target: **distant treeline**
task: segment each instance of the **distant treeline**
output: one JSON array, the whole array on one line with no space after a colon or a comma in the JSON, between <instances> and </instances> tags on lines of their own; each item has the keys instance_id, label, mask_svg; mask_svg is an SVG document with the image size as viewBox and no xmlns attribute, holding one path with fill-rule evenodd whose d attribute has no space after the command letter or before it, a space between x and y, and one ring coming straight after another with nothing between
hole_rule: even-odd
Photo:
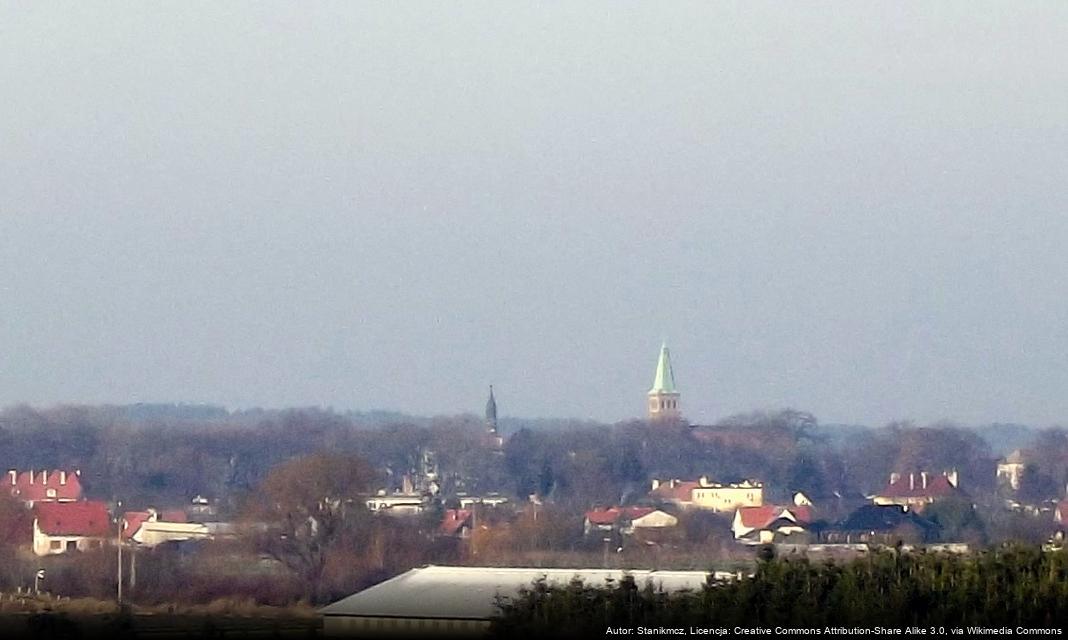
<instances>
[{"instance_id":1,"label":"distant treeline","mask_svg":"<svg viewBox=\"0 0 1068 640\"><path fill-rule=\"evenodd\" d=\"M432 452L439 469L443 492L500 492L524 500L532 494L582 510L593 504L635 500L646 494L650 477L695 478L702 475L724 481L755 477L768 483L767 500L782 501L799 489L812 497L869 493L884 486L890 472L959 470L963 489L972 496L989 495L994 489L996 460L1002 455L979 432L1034 442L1034 456L1020 497L1035 500L1061 497L1068 477L1068 435L1060 429L1037 431L1011 426L988 426L978 431L947 423L922 426L900 422L876 429L820 425L812 414L790 410L741 414L709 426L653 425L638 420L610 425L577 421L504 421L506 440L503 456L486 455L483 420L473 415L420 418L388 413L340 413L325 409L252 410L230 411L210 405L162 405L64 406L46 409L18 406L0 411L0 466L8 468L78 468L89 496L135 506L174 506L199 494L235 508L274 466L298 456L324 451L361 455L378 471L382 488L398 487L401 475L420 470L423 452Z\"/></svg>"},{"instance_id":2,"label":"distant treeline","mask_svg":"<svg viewBox=\"0 0 1068 640\"><path fill-rule=\"evenodd\" d=\"M565 587L536 583L515 599L503 601L492 631L499 637L601 637L609 627L637 628L741 627L893 627L918 626L922 628L964 626L1051 628L1063 626L1068 619L1068 552L1044 552L1034 547L1013 547L971 556L940 554L900 554L891 550L845 564L817 564L802 560L773 560L761 562L752 578L709 584L701 591L668 594L626 578L613 586L573 583Z\"/></svg>"}]
</instances>

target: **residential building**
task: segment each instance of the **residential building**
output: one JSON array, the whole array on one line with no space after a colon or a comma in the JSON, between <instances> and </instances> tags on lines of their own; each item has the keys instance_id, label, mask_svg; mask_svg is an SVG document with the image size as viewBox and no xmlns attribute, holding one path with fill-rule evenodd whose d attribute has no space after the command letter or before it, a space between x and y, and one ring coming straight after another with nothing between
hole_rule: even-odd
<instances>
[{"instance_id":1,"label":"residential building","mask_svg":"<svg viewBox=\"0 0 1068 640\"><path fill-rule=\"evenodd\" d=\"M1014 491L1019 491L1026 466L1027 454L1020 449L1016 449L997 464L996 475L999 484L1006 484Z\"/></svg>"},{"instance_id":2,"label":"residential building","mask_svg":"<svg viewBox=\"0 0 1068 640\"><path fill-rule=\"evenodd\" d=\"M792 500L795 506L809 506L817 510L821 519L832 521L837 521L847 516L861 506L871 503L870 499L859 492L844 490L833 490L820 492L804 491L794 492Z\"/></svg>"},{"instance_id":3,"label":"residential building","mask_svg":"<svg viewBox=\"0 0 1068 640\"><path fill-rule=\"evenodd\" d=\"M509 499L496 493L492 493L480 496L474 496L461 493L456 495L456 498L460 504L460 508L466 509L473 505L477 504L489 507L498 507L508 503Z\"/></svg>"},{"instance_id":4,"label":"residential building","mask_svg":"<svg viewBox=\"0 0 1068 640\"><path fill-rule=\"evenodd\" d=\"M681 416L681 411L679 406L680 394L677 388L667 345L663 343L659 356L653 385L647 394L648 398L648 416L650 420L678 420Z\"/></svg>"},{"instance_id":5,"label":"residential building","mask_svg":"<svg viewBox=\"0 0 1068 640\"><path fill-rule=\"evenodd\" d=\"M608 508L598 508L585 512L584 531L587 536L595 531L608 532L617 532L624 535L629 535L640 529L660 529L674 527L678 525L678 519L672 515L652 507L641 507L637 506L621 507L616 506Z\"/></svg>"},{"instance_id":6,"label":"residential building","mask_svg":"<svg viewBox=\"0 0 1068 640\"><path fill-rule=\"evenodd\" d=\"M927 505L935 501L964 495L958 486L958 474L956 469L935 475L924 472L903 474L892 473L886 487L871 498L875 505L899 505L921 510Z\"/></svg>"},{"instance_id":7,"label":"residential building","mask_svg":"<svg viewBox=\"0 0 1068 640\"><path fill-rule=\"evenodd\" d=\"M793 543L798 541L808 533L808 527L813 520L813 512L810 506L788 506L765 505L754 507L741 507L735 513L731 528L736 540L745 544L763 544L780 542Z\"/></svg>"},{"instance_id":8,"label":"residential building","mask_svg":"<svg viewBox=\"0 0 1068 640\"><path fill-rule=\"evenodd\" d=\"M423 512L427 505L427 501L422 495L413 493L398 493L388 495L381 491L380 494L366 499L365 504L370 511L381 514L402 516L417 515Z\"/></svg>"},{"instance_id":9,"label":"residential building","mask_svg":"<svg viewBox=\"0 0 1068 640\"><path fill-rule=\"evenodd\" d=\"M705 571L668 571L584 569L426 566L414 569L342 599L321 609L324 620L323 629L325 637L411 637L415 636L478 637L487 635L491 620L500 612L496 605L500 597L516 597L521 589L528 588L536 581L542 580L551 585L566 585L577 579L589 585L603 586L608 581L618 582L626 576L632 577L640 588L650 585L665 592L700 591L710 577ZM734 573L717 572L711 577L723 580L735 579Z\"/></svg>"},{"instance_id":10,"label":"residential building","mask_svg":"<svg viewBox=\"0 0 1068 640\"><path fill-rule=\"evenodd\" d=\"M828 543L865 543L891 545L924 543L936 540L938 533L938 525L922 517L914 510L908 507L894 504L886 505L871 504L862 506L841 522L826 528L821 534L821 541Z\"/></svg>"},{"instance_id":11,"label":"residential building","mask_svg":"<svg viewBox=\"0 0 1068 640\"><path fill-rule=\"evenodd\" d=\"M654 478L649 496L660 501L670 503L685 509L695 508L721 512L732 512L741 507L763 506L764 483L752 480L730 483L713 482L703 475L696 481L683 481L675 479L663 481Z\"/></svg>"},{"instance_id":12,"label":"residential building","mask_svg":"<svg viewBox=\"0 0 1068 640\"><path fill-rule=\"evenodd\" d=\"M729 512L741 507L763 506L763 483L751 480L746 480L736 483L718 483L710 482L703 476L699 481L699 486L693 490L693 503L698 508L721 512Z\"/></svg>"},{"instance_id":13,"label":"residential building","mask_svg":"<svg viewBox=\"0 0 1068 640\"><path fill-rule=\"evenodd\" d=\"M191 523L187 521L185 512L180 510L160 512L154 509L143 511L126 512L122 520L122 537L124 541L132 541L146 547L153 547L163 543L210 539L212 535L208 525L201 523Z\"/></svg>"},{"instance_id":14,"label":"residential building","mask_svg":"<svg viewBox=\"0 0 1068 640\"><path fill-rule=\"evenodd\" d=\"M82 499L83 491L80 479L80 470L32 470L20 472L11 469L0 483L0 490L7 491L14 497L24 502L28 507L40 502L74 502Z\"/></svg>"},{"instance_id":15,"label":"residential building","mask_svg":"<svg viewBox=\"0 0 1068 640\"><path fill-rule=\"evenodd\" d=\"M674 505L683 509L693 508L693 490L699 486L699 482L674 479L665 480L653 479L648 496L656 501Z\"/></svg>"},{"instance_id":16,"label":"residential building","mask_svg":"<svg viewBox=\"0 0 1068 640\"><path fill-rule=\"evenodd\" d=\"M105 503L92 501L80 502L41 502L34 505L33 518L33 552L39 556L53 555L76 551L84 551L101 548L118 532L112 528L109 514Z\"/></svg>"},{"instance_id":17,"label":"residential building","mask_svg":"<svg viewBox=\"0 0 1068 640\"><path fill-rule=\"evenodd\" d=\"M213 538L211 530L207 524L200 523L161 521L147 521L142 524L138 531L133 534L132 539L146 547L152 547L165 543L184 542L206 540Z\"/></svg>"}]
</instances>

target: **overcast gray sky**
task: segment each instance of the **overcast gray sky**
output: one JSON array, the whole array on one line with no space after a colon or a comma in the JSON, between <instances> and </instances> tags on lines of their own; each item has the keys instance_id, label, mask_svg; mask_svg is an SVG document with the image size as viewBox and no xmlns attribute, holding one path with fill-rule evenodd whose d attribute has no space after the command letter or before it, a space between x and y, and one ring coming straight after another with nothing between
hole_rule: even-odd
<instances>
[{"instance_id":1,"label":"overcast gray sky","mask_svg":"<svg viewBox=\"0 0 1068 640\"><path fill-rule=\"evenodd\" d=\"M230 407L312 405L436 414L480 409L493 382L504 414L614 420L641 415L662 338L671 346L686 415L699 422L757 408L789 406L814 412L822 420L880 424L895 418L1068 423L1068 3L753 3L730 3L51 3L0 3L0 403L175 401L219 403Z\"/></svg>"}]
</instances>

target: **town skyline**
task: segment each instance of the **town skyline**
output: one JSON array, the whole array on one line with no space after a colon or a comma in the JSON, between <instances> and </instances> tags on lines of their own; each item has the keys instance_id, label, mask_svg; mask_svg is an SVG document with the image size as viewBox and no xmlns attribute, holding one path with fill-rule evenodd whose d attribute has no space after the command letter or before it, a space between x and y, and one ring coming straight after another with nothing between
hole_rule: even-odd
<instances>
[{"instance_id":1,"label":"town skyline","mask_svg":"<svg viewBox=\"0 0 1068 640\"><path fill-rule=\"evenodd\" d=\"M265 0L255 3L0 3L0 586L2 638L74 637L586 637L626 635L1061 635L1068 616L1068 56L1068 3L941 0L936 3L633 2L333 3Z\"/></svg>"}]
</instances>

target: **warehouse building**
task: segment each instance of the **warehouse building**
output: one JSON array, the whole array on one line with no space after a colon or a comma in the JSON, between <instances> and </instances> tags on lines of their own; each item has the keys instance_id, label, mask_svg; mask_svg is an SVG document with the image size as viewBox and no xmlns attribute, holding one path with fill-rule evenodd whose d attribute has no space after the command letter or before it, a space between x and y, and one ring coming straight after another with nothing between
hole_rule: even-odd
<instances>
[{"instance_id":1,"label":"warehouse building","mask_svg":"<svg viewBox=\"0 0 1068 640\"><path fill-rule=\"evenodd\" d=\"M544 579L550 584L564 585L577 578L589 585L603 585L609 580L618 582L625 575L631 575L641 588L648 584L665 591L699 590L707 581L710 573L702 571L672 571L587 569L428 566L414 569L327 606L321 610L324 620L324 634L328 637L476 637L487 634L491 620L498 612L497 597L513 597L537 580ZM734 574L717 572L715 578L730 579Z\"/></svg>"}]
</instances>

